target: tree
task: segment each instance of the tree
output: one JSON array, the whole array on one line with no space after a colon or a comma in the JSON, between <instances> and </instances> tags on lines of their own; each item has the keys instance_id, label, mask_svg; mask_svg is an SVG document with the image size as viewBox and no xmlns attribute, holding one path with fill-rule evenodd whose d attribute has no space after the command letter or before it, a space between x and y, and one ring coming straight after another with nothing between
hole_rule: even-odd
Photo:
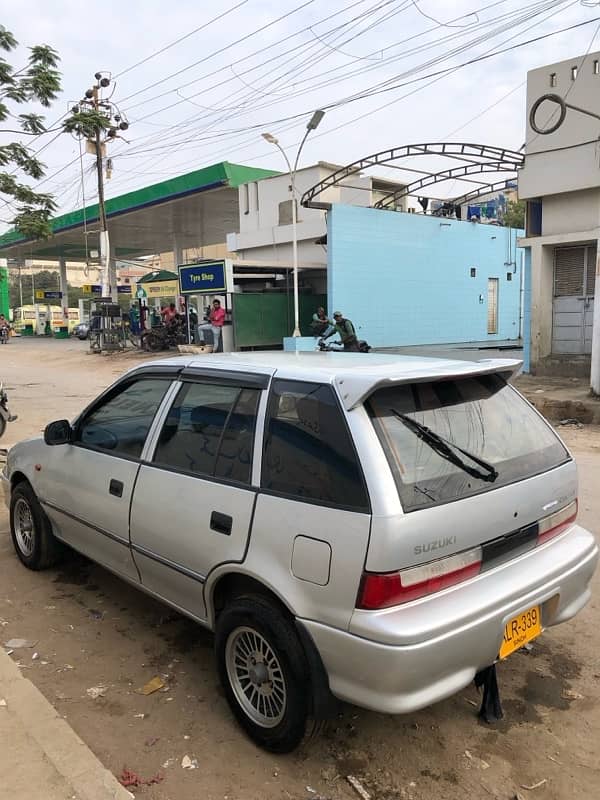
<instances>
[{"instance_id":1,"label":"tree","mask_svg":"<svg viewBox=\"0 0 600 800\"><path fill-rule=\"evenodd\" d=\"M28 104L35 102L48 109L61 90L60 75L56 68L59 62L58 53L48 45L36 45L29 48L29 56L25 65L16 69L0 56L0 134L17 134L21 137L38 136L46 131L44 117L28 109ZM0 202L4 216L1 221L14 226L19 232L28 238L46 238L51 235L50 216L57 208L51 194L35 192L27 183L23 183L19 175L36 181L44 176L44 166L26 144L19 140L0 145ZM0 24L0 50L10 54L19 45L12 33ZM25 113L17 113L17 106L27 107Z\"/></svg>"},{"instance_id":2,"label":"tree","mask_svg":"<svg viewBox=\"0 0 600 800\"><path fill-rule=\"evenodd\" d=\"M525 201L519 200L515 201L509 200L507 204L507 210L503 218L504 224L505 226L519 229L525 229Z\"/></svg>"},{"instance_id":3,"label":"tree","mask_svg":"<svg viewBox=\"0 0 600 800\"><path fill-rule=\"evenodd\" d=\"M12 309L21 306L20 300L22 291L23 304L28 305L36 302L34 295L34 289L54 291L59 290L60 282L58 271L42 270L35 274L33 281L30 271L22 271L20 282L18 273L11 274L9 281L9 304ZM60 305L60 300L56 301L49 301L49 305L56 303Z\"/></svg>"}]
</instances>

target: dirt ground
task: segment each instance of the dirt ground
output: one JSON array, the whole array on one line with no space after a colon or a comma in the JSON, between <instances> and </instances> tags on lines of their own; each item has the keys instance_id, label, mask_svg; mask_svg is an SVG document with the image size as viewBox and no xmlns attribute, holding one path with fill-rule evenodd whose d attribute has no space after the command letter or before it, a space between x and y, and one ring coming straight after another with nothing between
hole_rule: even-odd
<instances>
[{"instance_id":1,"label":"dirt ground","mask_svg":"<svg viewBox=\"0 0 600 800\"><path fill-rule=\"evenodd\" d=\"M349 800L358 797L344 777L355 774L374 800L448 800L490 798L512 800L517 795L532 800L590 800L600 794L600 573L595 578L595 594L590 604L572 623L545 632L530 652L519 652L498 667L506 719L496 726L477 723L478 692L472 687L433 707L404 717L390 717L345 706L326 732L289 756L274 757L255 748L236 727L217 682L210 634L84 559L75 557L54 570L33 574L19 564L9 541L7 513L0 510L0 642L19 636L38 642L33 649L15 650L12 657L107 767L118 776L125 767L146 778L158 776L161 782L135 790L136 796L153 800L318 800ZM111 356L87 355L86 343L19 339L0 349L0 376L8 390L12 410L20 415L0 443L3 447L38 432L52 419L73 416L104 387L140 358L134 353ZM600 428L560 429L580 465L580 522L600 536ZM155 676L162 676L166 689L143 697L136 690ZM187 755L198 763L195 769L182 769L181 760ZM86 690L104 686L104 695L92 700ZM31 798L43 797L43 787L32 787Z\"/></svg>"}]
</instances>

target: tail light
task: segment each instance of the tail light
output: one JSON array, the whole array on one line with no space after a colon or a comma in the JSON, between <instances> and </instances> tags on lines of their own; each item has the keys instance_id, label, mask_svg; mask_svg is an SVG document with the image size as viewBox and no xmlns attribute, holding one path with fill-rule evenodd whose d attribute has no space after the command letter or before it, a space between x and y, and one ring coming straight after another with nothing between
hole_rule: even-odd
<instances>
[{"instance_id":1,"label":"tail light","mask_svg":"<svg viewBox=\"0 0 600 800\"><path fill-rule=\"evenodd\" d=\"M575 500L564 508L538 521L538 530L537 545L540 545L557 536L567 529L571 525L573 524L577 516L578 506L578 501Z\"/></svg>"},{"instance_id":2,"label":"tail light","mask_svg":"<svg viewBox=\"0 0 600 800\"><path fill-rule=\"evenodd\" d=\"M358 608L369 610L385 608L404 603L436 592L466 580L480 573L482 561L482 547L476 547L467 551L422 565L391 573L363 573L357 604Z\"/></svg>"},{"instance_id":3,"label":"tail light","mask_svg":"<svg viewBox=\"0 0 600 800\"><path fill-rule=\"evenodd\" d=\"M466 551L421 565L394 572L380 573L364 572L362 578L357 600L357 608L368 610L382 609L402 604L437 592L467 580L479 574L486 566L494 563L488 543ZM577 515L578 504L576 500L565 507L541 519L526 529L532 532L531 547L538 546L558 536L573 524ZM511 558L511 547L504 550L504 558ZM523 543L522 536L519 540L519 548Z\"/></svg>"}]
</instances>

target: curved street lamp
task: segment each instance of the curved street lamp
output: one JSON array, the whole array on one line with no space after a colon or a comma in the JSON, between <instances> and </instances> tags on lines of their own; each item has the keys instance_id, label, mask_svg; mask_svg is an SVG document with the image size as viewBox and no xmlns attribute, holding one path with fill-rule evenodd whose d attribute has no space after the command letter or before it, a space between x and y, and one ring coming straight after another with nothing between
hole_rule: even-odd
<instances>
[{"instance_id":1,"label":"curved street lamp","mask_svg":"<svg viewBox=\"0 0 600 800\"><path fill-rule=\"evenodd\" d=\"M292 228L293 262L293 284L294 306L294 324L293 337L300 337L299 316L298 268L297 233L297 196L295 180L300 155L309 133L317 128L326 113L322 110L316 110L306 126L306 131L300 143L295 159L293 168L284 149L275 136L267 132L261 134L264 139L278 148L283 155L289 172L292 196Z\"/></svg>"}]
</instances>

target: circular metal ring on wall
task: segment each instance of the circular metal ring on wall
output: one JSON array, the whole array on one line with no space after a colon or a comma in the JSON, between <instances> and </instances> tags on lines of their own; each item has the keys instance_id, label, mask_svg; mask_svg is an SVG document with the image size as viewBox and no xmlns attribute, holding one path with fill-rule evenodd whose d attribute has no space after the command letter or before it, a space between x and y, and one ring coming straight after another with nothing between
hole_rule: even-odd
<instances>
[{"instance_id":1,"label":"circular metal ring on wall","mask_svg":"<svg viewBox=\"0 0 600 800\"><path fill-rule=\"evenodd\" d=\"M545 94L538 98L533 105L530 111L529 120L530 126L537 134L546 135L555 132L564 122L567 112L567 105L562 97L556 94ZM546 101L554 102L558 104L560 108L560 112L558 120L549 127L545 129L541 128L536 124L535 119L536 114L541 104Z\"/></svg>"}]
</instances>

